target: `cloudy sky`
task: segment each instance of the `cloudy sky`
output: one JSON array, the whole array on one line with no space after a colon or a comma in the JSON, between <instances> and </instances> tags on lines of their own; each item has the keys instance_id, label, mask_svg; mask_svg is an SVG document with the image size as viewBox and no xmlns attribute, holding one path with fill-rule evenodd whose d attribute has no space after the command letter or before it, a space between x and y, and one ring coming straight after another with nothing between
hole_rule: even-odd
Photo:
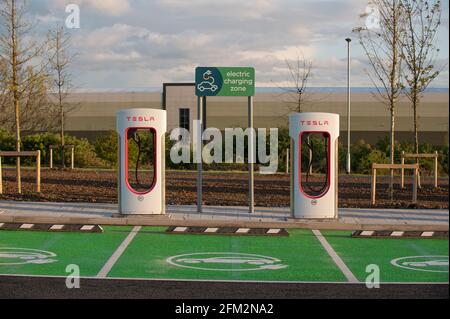
<instances>
[{"instance_id":1,"label":"cloudy sky","mask_svg":"<svg viewBox=\"0 0 450 319\"><path fill-rule=\"evenodd\" d=\"M287 78L285 59L294 59L299 51L313 61L313 77L310 83L314 86L344 87L346 83L346 37L351 36L351 29L365 22L358 16L366 10L367 0L121 0L31 0L31 14L38 20L37 33L43 35L58 23L63 24L66 18L65 7L72 3L79 4L81 11L81 29L71 30L73 38L72 50L78 54L72 68L77 86L86 89L110 89L159 88L163 82L193 81L195 67L200 65L227 66L254 66L257 71L257 85L271 87L283 84ZM353 49L353 86L371 86L364 69L368 67L359 45L354 40ZM440 61L444 66L448 61L448 0L444 0L443 23L439 35ZM448 66L444 72L434 83L433 87L448 87Z\"/></svg>"}]
</instances>

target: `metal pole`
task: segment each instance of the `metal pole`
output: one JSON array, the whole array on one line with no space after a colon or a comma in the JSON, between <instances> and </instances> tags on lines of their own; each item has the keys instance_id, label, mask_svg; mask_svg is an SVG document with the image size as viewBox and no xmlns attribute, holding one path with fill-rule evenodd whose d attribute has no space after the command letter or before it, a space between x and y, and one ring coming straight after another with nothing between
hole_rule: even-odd
<instances>
[{"instance_id":1,"label":"metal pole","mask_svg":"<svg viewBox=\"0 0 450 319\"><path fill-rule=\"evenodd\" d=\"M291 149L287 148L286 153L286 175L290 174L289 173L290 155L290 150Z\"/></svg>"},{"instance_id":2,"label":"metal pole","mask_svg":"<svg viewBox=\"0 0 450 319\"><path fill-rule=\"evenodd\" d=\"M197 159L197 168L198 172L197 181L197 212L202 214L202 183L203 185L202 176L202 142L203 124L202 119L203 121L203 98L198 96L198 121L200 122L198 135L197 138L197 143L196 147L197 147L196 153ZM205 100L206 102L206 97Z\"/></svg>"},{"instance_id":3,"label":"metal pole","mask_svg":"<svg viewBox=\"0 0 450 319\"><path fill-rule=\"evenodd\" d=\"M290 138L289 159L291 168L290 169L290 210L291 218L295 218L294 196L294 189L295 181L294 183L295 165L293 160L294 156L295 146L294 139Z\"/></svg>"},{"instance_id":4,"label":"metal pole","mask_svg":"<svg viewBox=\"0 0 450 319\"><path fill-rule=\"evenodd\" d=\"M351 38L346 38L348 50L347 65L347 163L346 168L347 174L351 174L351 118L351 99L350 78L350 69L351 65L350 60L350 48Z\"/></svg>"},{"instance_id":5,"label":"metal pole","mask_svg":"<svg viewBox=\"0 0 450 319\"><path fill-rule=\"evenodd\" d=\"M248 124L250 131L248 149L249 147L249 154L248 158L249 166L249 212L250 214L254 213L254 158L255 160L254 153L255 155L254 148L254 134L253 125L254 127L253 118L253 98L251 95L248 99Z\"/></svg>"}]
</instances>

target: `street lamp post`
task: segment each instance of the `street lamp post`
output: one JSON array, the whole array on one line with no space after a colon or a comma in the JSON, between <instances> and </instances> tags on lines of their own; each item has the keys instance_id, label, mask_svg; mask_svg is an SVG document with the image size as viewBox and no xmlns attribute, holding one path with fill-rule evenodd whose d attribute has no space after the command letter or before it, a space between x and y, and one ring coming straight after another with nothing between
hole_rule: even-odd
<instances>
[{"instance_id":1,"label":"street lamp post","mask_svg":"<svg viewBox=\"0 0 450 319\"><path fill-rule=\"evenodd\" d=\"M351 101L350 78L350 46L351 40L350 38L346 38L347 44L347 153L346 170L347 174L351 174Z\"/></svg>"}]
</instances>

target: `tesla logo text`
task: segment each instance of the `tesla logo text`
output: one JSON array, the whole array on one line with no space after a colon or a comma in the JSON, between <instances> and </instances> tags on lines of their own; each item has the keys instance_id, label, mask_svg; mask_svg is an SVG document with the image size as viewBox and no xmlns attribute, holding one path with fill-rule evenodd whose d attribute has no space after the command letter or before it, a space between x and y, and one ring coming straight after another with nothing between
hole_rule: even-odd
<instances>
[{"instance_id":1,"label":"tesla logo text","mask_svg":"<svg viewBox=\"0 0 450 319\"><path fill-rule=\"evenodd\" d=\"M302 126L327 126L329 125L329 121L311 120L302 120L300 122Z\"/></svg>"},{"instance_id":2,"label":"tesla logo text","mask_svg":"<svg viewBox=\"0 0 450 319\"><path fill-rule=\"evenodd\" d=\"M154 122L155 120L155 118L154 117L142 116L137 116L133 117L127 117L128 122Z\"/></svg>"}]
</instances>

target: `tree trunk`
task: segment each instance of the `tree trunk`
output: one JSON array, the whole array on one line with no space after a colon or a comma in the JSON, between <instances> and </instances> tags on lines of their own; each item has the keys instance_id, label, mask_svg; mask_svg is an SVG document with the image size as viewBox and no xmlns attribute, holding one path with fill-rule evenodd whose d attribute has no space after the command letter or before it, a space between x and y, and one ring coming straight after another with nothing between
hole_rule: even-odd
<instances>
[{"instance_id":1,"label":"tree trunk","mask_svg":"<svg viewBox=\"0 0 450 319\"><path fill-rule=\"evenodd\" d=\"M414 96L413 99L413 103L414 121L414 141L415 153L418 154L419 154L419 144L418 125L418 116L417 112L418 104L418 100L416 96Z\"/></svg>"},{"instance_id":2,"label":"tree trunk","mask_svg":"<svg viewBox=\"0 0 450 319\"><path fill-rule=\"evenodd\" d=\"M65 146L64 129L64 113L61 109L61 159L62 167L64 170L65 166Z\"/></svg>"},{"instance_id":3,"label":"tree trunk","mask_svg":"<svg viewBox=\"0 0 450 319\"><path fill-rule=\"evenodd\" d=\"M391 115L390 144L390 164L394 164L395 162L395 107L391 106ZM393 191L394 189L394 170L390 169L390 179L389 188L390 196L390 200L393 201L394 197ZM395 102L393 102L394 104L395 106Z\"/></svg>"},{"instance_id":4,"label":"tree trunk","mask_svg":"<svg viewBox=\"0 0 450 319\"><path fill-rule=\"evenodd\" d=\"M20 118L20 102L19 89L18 66L17 55L18 47L16 29L16 5L14 0L13 0L11 4L11 39L12 49L11 47L12 69L13 98L15 113L15 121L16 143L16 152L20 152L21 150ZM21 177L21 162L20 157L17 157L16 164L17 183L18 193L21 194L22 192Z\"/></svg>"},{"instance_id":5,"label":"tree trunk","mask_svg":"<svg viewBox=\"0 0 450 319\"><path fill-rule=\"evenodd\" d=\"M21 145L20 124L20 107L18 98L16 96L16 92L14 93L15 115L16 137L16 151L19 152L21 151ZM16 164L17 185L18 193L20 194L22 193L21 174L21 161L20 157L17 157Z\"/></svg>"},{"instance_id":6,"label":"tree trunk","mask_svg":"<svg viewBox=\"0 0 450 319\"><path fill-rule=\"evenodd\" d=\"M65 144L64 125L64 111L62 103L61 94L61 88L59 93L60 99L60 108L61 126L61 133L60 131L61 137L61 157L62 167L64 170L65 166Z\"/></svg>"},{"instance_id":7,"label":"tree trunk","mask_svg":"<svg viewBox=\"0 0 450 319\"><path fill-rule=\"evenodd\" d=\"M415 87L415 91L413 97L413 98L414 128L414 140L415 154L418 155L419 153L419 147L418 122L418 114L417 116L418 104L417 90ZM421 188L421 178L420 165L420 160L417 156L416 161L416 162L419 166L419 173L417 177L418 179L418 187Z\"/></svg>"}]
</instances>

